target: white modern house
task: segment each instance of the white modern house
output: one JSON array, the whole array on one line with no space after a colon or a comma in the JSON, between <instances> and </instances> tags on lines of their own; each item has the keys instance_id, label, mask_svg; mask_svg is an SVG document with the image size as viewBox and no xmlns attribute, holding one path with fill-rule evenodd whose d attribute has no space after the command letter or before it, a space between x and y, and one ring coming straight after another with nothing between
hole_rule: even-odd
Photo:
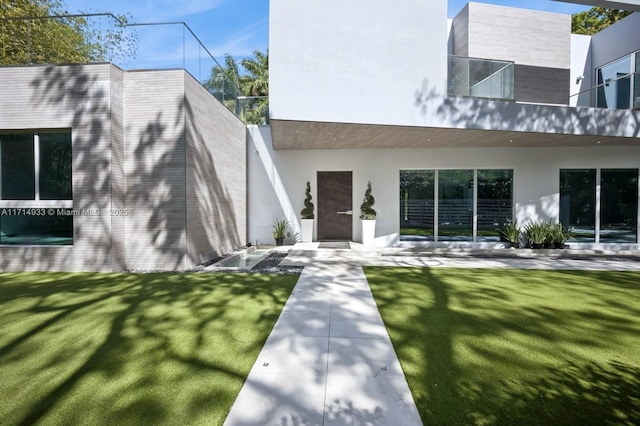
<instances>
[{"instance_id":1,"label":"white modern house","mask_svg":"<svg viewBox=\"0 0 640 426\"><path fill-rule=\"evenodd\" d=\"M503 222L548 220L575 229L576 247L639 250L640 88L640 13L635 13L594 36L571 35L571 16L471 2L452 19L447 18L447 0L344 1L334 0L270 0L270 124L247 127L184 70L124 70L113 64L0 66L0 270L56 270L117 271L135 269L184 270L248 243L273 244L273 220L285 218L292 224L288 244L298 240L306 183L310 182L316 210L313 240L363 241L358 210L368 182L372 184L377 219L373 244L377 246L502 247L496 230ZM623 2L632 10L640 9L636 1Z\"/></svg>"},{"instance_id":2,"label":"white modern house","mask_svg":"<svg viewBox=\"0 0 640 426\"><path fill-rule=\"evenodd\" d=\"M362 240L358 215L367 182L371 181L378 211L374 243L378 246L494 247L500 244L496 228L502 223L516 219L522 224L543 219L573 228L579 248L638 249L639 210L640 118L640 13L635 13L592 37L572 35L570 15L469 2L453 19L447 19L447 0L425 2L417 0L343 2L338 0L270 0L270 126L251 127L248 151L249 240L268 241L273 217L284 217L298 225L306 181L310 181L316 205L315 240Z\"/></svg>"}]
</instances>

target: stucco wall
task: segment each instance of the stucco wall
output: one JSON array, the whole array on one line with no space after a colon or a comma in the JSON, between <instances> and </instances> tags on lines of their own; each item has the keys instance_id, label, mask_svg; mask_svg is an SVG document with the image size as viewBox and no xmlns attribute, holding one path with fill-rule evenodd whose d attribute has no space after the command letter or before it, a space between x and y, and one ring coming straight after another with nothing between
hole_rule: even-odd
<instances>
[{"instance_id":1,"label":"stucco wall","mask_svg":"<svg viewBox=\"0 0 640 426\"><path fill-rule=\"evenodd\" d=\"M299 213L303 206L305 183L310 180L314 200L317 200L316 171L353 171L353 236L356 241L362 240L357 209L362 201L367 181L371 180L378 213L376 228L376 244L382 246L395 245L399 240L399 170L412 169L481 169L505 168L514 170L514 201L517 216L521 223L534 218L559 220L559 169L564 168L640 168L640 146L628 147L579 147L502 148L400 149L313 150L271 150L269 127L252 127L250 133L248 162L249 184L249 238L253 241L273 244L270 225L275 217L285 217L294 224L294 230L299 229Z\"/></svg>"},{"instance_id":2,"label":"stucco wall","mask_svg":"<svg viewBox=\"0 0 640 426\"><path fill-rule=\"evenodd\" d=\"M321 121L391 124L413 124L416 98L422 95L445 96L447 67L447 0L399 0L386 2L377 0L348 1L340 0L271 0L270 5L270 112L271 118Z\"/></svg>"},{"instance_id":3,"label":"stucco wall","mask_svg":"<svg viewBox=\"0 0 640 426\"><path fill-rule=\"evenodd\" d=\"M207 91L189 74L185 74L185 94L186 160L187 167L186 174L186 213L187 258L188 266L194 266L242 246L247 243L246 226L246 126L233 114Z\"/></svg>"},{"instance_id":4,"label":"stucco wall","mask_svg":"<svg viewBox=\"0 0 640 426\"><path fill-rule=\"evenodd\" d=\"M118 115L121 103L117 99L117 80L112 81L112 75L120 74L109 64L98 65L4 67L0 71L0 131L22 129L72 129L73 177L73 209L101 209L108 210L112 208L111 147L122 142L116 138L118 121L113 126L109 117L113 114ZM0 271L23 270L112 271L112 225L110 216L74 216L74 246L0 246Z\"/></svg>"}]
</instances>

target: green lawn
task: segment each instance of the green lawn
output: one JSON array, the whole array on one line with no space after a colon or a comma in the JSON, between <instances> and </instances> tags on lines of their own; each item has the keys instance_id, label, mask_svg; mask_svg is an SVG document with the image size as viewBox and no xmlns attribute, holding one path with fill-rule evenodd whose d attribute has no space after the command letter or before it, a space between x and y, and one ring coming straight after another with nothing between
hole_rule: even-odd
<instances>
[{"instance_id":1,"label":"green lawn","mask_svg":"<svg viewBox=\"0 0 640 426\"><path fill-rule=\"evenodd\" d=\"M237 274L112 274L2 273L0 279L0 424L95 425L118 424L133 425L222 424L298 277Z\"/></svg>"},{"instance_id":2,"label":"green lawn","mask_svg":"<svg viewBox=\"0 0 640 426\"><path fill-rule=\"evenodd\" d=\"M423 420L425 424L493 424L514 425L537 424L615 424L640 425L640 273L618 272L492 270L366 267L365 271Z\"/></svg>"}]
</instances>

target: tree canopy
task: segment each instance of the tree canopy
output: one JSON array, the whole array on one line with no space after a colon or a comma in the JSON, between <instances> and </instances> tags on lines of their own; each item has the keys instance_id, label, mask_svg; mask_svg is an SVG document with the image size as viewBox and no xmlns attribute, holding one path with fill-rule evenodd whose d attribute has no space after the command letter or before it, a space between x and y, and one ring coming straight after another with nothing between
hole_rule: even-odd
<instances>
[{"instance_id":1,"label":"tree canopy","mask_svg":"<svg viewBox=\"0 0 640 426\"><path fill-rule=\"evenodd\" d=\"M631 13L631 12L618 9L612 9L600 7L594 7L589 10L572 15L572 33L579 34L592 35L617 22Z\"/></svg>"},{"instance_id":2,"label":"tree canopy","mask_svg":"<svg viewBox=\"0 0 640 426\"><path fill-rule=\"evenodd\" d=\"M134 56L138 44L134 33L124 33L125 17L112 18L115 22L115 28L107 31L100 28L95 22L81 16L63 16L68 15L62 2L58 0L0 0L0 65L42 64L83 63L111 61L128 56Z\"/></svg>"},{"instance_id":3,"label":"tree canopy","mask_svg":"<svg viewBox=\"0 0 640 426\"><path fill-rule=\"evenodd\" d=\"M244 121L250 124L264 124L268 113L268 84L269 80L268 71L268 50L264 52L255 50L252 57L238 61L229 54L225 55L224 65L218 65L213 68L209 79L202 84L231 110L237 110ZM239 97L249 97L246 99L236 100Z\"/></svg>"}]
</instances>

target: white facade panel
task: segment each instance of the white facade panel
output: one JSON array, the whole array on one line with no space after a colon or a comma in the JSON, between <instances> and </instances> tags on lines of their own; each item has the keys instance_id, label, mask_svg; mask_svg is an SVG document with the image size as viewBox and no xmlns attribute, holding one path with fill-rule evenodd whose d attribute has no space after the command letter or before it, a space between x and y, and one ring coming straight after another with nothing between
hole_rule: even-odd
<instances>
[{"instance_id":1,"label":"white facade panel","mask_svg":"<svg viewBox=\"0 0 640 426\"><path fill-rule=\"evenodd\" d=\"M362 236L358 216L367 182L371 181L377 209L376 246L392 246L399 243L399 171L415 169L445 170L452 169L512 169L514 173L514 201L516 217L524 224L531 220L559 220L559 187L560 169L587 168L640 168L640 146L622 147L603 146L574 148L566 147L512 148L387 149L321 150L272 150L269 127L252 127L249 132L248 155L249 238L253 243L274 244L270 226L276 218L287 218L292 225L292 236L285 241L293 244L295 234L300 230L300 211L303 207L306 184L309 180L317 213L317 171L353 171L353 241L361 241Z\"/></svg>"},{"instance_id":2,"label":"white facade panel","mask_svg":"<svg viewBox=\"0 0 640 426\"><path fill-rule=\"evenodd\" d=\"M446 95L447 61L447 1L397 0L392 2L376 0L349 1L337 0L271 0L270 5L270 111L271 119L301 120L409 125L415 123L414 109L417 98L424 94L441 98Z\"/></svg>"}]
</instances>

